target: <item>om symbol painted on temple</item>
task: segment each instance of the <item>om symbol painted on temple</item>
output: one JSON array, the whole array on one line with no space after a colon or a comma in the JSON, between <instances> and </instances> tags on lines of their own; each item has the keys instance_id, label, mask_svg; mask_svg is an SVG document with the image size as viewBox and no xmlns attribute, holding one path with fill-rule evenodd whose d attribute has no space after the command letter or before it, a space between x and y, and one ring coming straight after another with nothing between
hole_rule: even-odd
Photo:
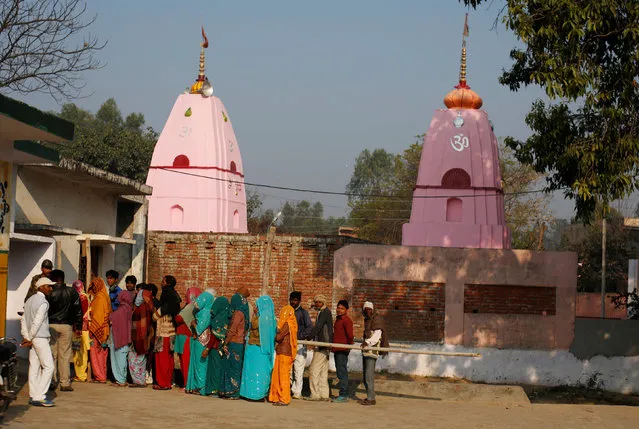
<instances>
[{"instance_id":1,"label":"om symbol painted on temple","mask_svg":"<svg viewBox=\"0 0 639 429\"><path fill-rule=\"evenodd\" d=\"M468 137L461 133L456 135L452 138L449 138L450 143L452 147L455 151L460 152L469 147L469 141Z\"/></svg>"},{"instance_id":2,"label":"om symbol painted on temple","mask_svg":"<svg viewBox=\"0 0 639 429\"><path fill-rule=\"evenodd\" d=\"M182 126L180 129L179 136L182 137L186 137L191 134L191 128L186 126Z\"/></svg>"}]
</instances>

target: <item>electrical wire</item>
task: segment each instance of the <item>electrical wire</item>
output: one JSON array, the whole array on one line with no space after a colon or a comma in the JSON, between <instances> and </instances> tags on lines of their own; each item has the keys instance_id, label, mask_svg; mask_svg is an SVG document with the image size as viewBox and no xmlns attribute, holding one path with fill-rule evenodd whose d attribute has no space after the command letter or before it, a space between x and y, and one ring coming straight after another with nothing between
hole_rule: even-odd
<instances>
[{"instance_id":1,"label":"electrical wire","mask_svg":"<svg viewBox=\"0 0 639 429\"><path fill-rule=\"evenodd\" d=\"M540 193L545 193L546 191L542 189L505 193L496 192L492 193L487 193L479 195L474 194L460 195L415 195L411 197L397 197L379 194L367 194L343 192L298 188L255 183L207 176L173 169L165 167L159 167L158 169L174 173L195 177L224 182L231 184L241 184L247 186L252 186L264 188L306 193L364 198L376 198L385 199L388 201L407 201L415 199L460 198L469 198L493 196L504 195L522 195Z\"/></svg>"}]
</instances>

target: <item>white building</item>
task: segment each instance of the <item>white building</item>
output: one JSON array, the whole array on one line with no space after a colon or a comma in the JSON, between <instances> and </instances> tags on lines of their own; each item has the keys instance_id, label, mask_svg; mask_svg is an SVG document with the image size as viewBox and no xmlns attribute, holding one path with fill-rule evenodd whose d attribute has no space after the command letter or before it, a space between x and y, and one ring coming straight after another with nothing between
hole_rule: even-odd
<instances>
[{"instance_id":1,"label":"white building","mask_svg":"<svg viewBox=\"0 0 639 429\"><path fill-rule=\"evenodd\" d=\"M122 288L125 276L131 274L136 276L139 282L143 282L145 254L147 195L151 195L152 187L75 161L64 159L58 161L57 152L39 146L23 147L23 151L37 151L39 156L50 159L48 163L14 165L15 189L15 202L11 214L11 223L7 311L7 336L19 338L19 320L18 311L22 311L24 298L28 290L32 276L40 272L40 264L45 259L52 260L55 268L64 270L67 284L79 279L87 284L92 272L104 278L106 270L114 269L120 273Z\"/></svg>"}]
</instances>

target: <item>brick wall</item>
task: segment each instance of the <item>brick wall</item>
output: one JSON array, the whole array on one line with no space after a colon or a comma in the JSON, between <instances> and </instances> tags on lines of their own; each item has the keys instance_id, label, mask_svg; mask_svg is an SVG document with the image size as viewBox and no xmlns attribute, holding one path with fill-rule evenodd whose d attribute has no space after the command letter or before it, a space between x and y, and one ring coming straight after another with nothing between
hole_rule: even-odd
<instances>
[{"instance_id":1,"label":"brick wall","mask_svg":"<svg viewBox=\"0 0 639 429\"><path fill-rule=\"evenodd\" d=\"M563 285L567 295L562 301L557 297L561 287L536 287L533 283L549 284L543 279L523 277L513 286L506 284L481 285L465 283L477 278L490 278L495 273L483 274L492 265L477 260L474 249L417 248L361 245L343 247L360 240L344 237L307 237L275 235L270 241L265 235L175 233L150 231L147 236L147 281L159 284L163 275L170 274L177 278L179 292L183 294L188 287L215 288L218 294L230 297L239 286L248 286L253 300L261 294L264 274L268 272L267 293L273 298L277 312L288 300L288 294L294 289L303 292L303 306L310 308L315 295L320 293L326 296L332 309L340 299L349 300L356 338L363 335L363 320L360 309L365 300L372 300L385 319L391 341L441 342L482 346L553 348L556 342L558 325L553 317L561 311L574 317L574 310L564 311L573 301L574 290ZM510 332L526 332L525 337L530 338L529 324L546 327L545 340L525 341ZM469 275L462 280L458 278L456 261L465 259L479 268L468 268ZM344 264L339 261L339 255L351 249L356 253ZM521 268L513 273L537 273L541 269ZM380 262L366 253L379 252ZM414 255L410 252L432 252L424 256ZM454 274L448 276L447 263ZM499 253L485 252L490 258ZM450 301L453 305L446 306L446 294ZM564 307L556 307L558 302L564 302ZM334 270L335 261L342 265ZM394 270L392 276L383 270ZM533 284L524 287L525 281ZM513 329L514 324L523 329ZM423 273L421 278L414 273Z\"/></svg>"},{"instance_id":2,"label":"brick wall","mask_svg":"<svg viewBox=\"0 0 639 429\"><path fill-rule=\"evenodd\" d=\"M360 309L365 301L370 301L374 303L384 318L390 339L400 341L443 342L444 338L445 304L445 289L443 284L437 284L413 281L372 280L368 279L353 279L352 304L354 309ZM362 317L355 311L353 315L356 331L361 331L363 323Z\"/></svg>"},{"instance_id":3,"label":"brick wall","mask_svg":"<svg viewBox=\"0 0 639 429\"><path fill-rule=\"evenodd\" d=\"M296 237L276 235L269 243L264 235L185 233L174 233L149 231L147 238L147 281L160 284L163 275L174 275L178 282L177 289L182 295L188 287L213 288L220 294L230 297L240 285L248 286L253 299L261 294L263 277L267 258L267 251L270 246L270 264L267 293L273 298L277 312L288 300L288 294L294 289L303 292L303 306L308 308L312 303L313 296L322 293L332 300L333 266L333 252L346 244L358 240L346 237Z\"/></svg>"},{"instance_id":4,"label":"brick wall","mask_svg":"<svg viewBox=\"0 0 639 429\"><path fill-rule=\"evenodd\" d=\"M484 285L470 285L466 284L464 290L464 313L497 314L520 314L552 316L556 311L556 287L549 287Z\"/></svg>"}]
</instances>

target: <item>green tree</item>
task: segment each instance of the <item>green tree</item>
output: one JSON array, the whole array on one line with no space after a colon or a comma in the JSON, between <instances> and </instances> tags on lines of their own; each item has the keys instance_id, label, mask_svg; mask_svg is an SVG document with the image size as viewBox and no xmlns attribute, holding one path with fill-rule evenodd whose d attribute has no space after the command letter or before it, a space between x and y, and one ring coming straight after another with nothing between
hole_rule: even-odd
<instances>
[{"instance_id":1,"label":"green tree","mask_svg":"<svg viewBox=\"0 0 639 429\"><path fill-rule=\"evenodd\" d=\"M421 154L423 135L418 135L414 143L400 155L392 154L383 149L376 149L372 152L367 149L361 152L355 162L354 170L346 189L349 194L349 206L351 210L349 216L350 224L358 228L358 237L375 242L387 244L401 244L402 225L409 220L412 203L412 192L416 182Z\"/></svg>"},{"instance_id":2,"label":"green tree","mask_svg":"<svg viewBox=\"0 0 639 429\"><path fill-rule=\"evenodd\" d=\"M75 138L71 143L64 145L61 151L62 156L86 163L113 173L144 182L147 175L154 147L158 137L157 133L150 127L146 127L143 113L132 113L124 119L114 99L109 99L103 104L95 115L71 103L62 106L59 116L76 124Z\"/></svg>"},{"instance_id":3,"label":"green tree","mask_svg":"<svg viewBox=\"0 0 639 429\"><path fill-rule=\"evenodd\" d=\"M287 202L280 208L281 214L278 224L278 230L283 233L302 235L334 235L338 233L338 228L346 223L345 218L333 218L335 217L324 218L324 212L323 205L319 202L312 203L306 200L302 200L294 203Z\"/></svg>"},{"instance_id":4,"label":"green tree","mask_svg":"<svg viewBox=\"0 0 639 429\"><path fill-rule=\"evenodd\" d=\"M267 229L275 217L275 215L272 209L263 210L263 202L259 194L256 190L247 189L246 195L247 201L247 226L249 234L256 234L265 233Z\"/></svg>"},{"instance_id":5,"label":"green tree","mask_svg":"<svg viewBox=\"0 0 639 429\"><path fill-rule=\"evenodd\" d=\"M603 205L599 204L596 209L595 221L585 226L573 218L573 225L564 230L559 250L577 252L579 264L578 273L578 291L585 292L596 292L601 290L602 248L602 217ZM624 226L624 220L623 215L613 208L605 216L607 222L606 245L606 291L611 292L626 289L627 280L628 261L630 257L629 246L629 232Z\"/></svg>"},{"instance_id":6,"label":"green tree","mask_svg":"<svg viewBox=\"0 0 639 429\"><path fill-rule=\"evenodd\" d=\"M549 195L526 193L537 187L542 175L538 173L530 166L518 162L511 149L501 144L500 149L500 163L504 193L504 204L506 220L511 233L512 241L512 247L518 249L543 250L545 232L555 222L549 207Z\"/></svg>"},{"instance_id":7,"label":"green tree","mask_svg":"<svg viewBox=\"0 0 639 429\"><path fill-rule=\"evenodd\" d=\"M639 92L637 80L639 73L639 8L636 0L607 0L580 2L569 0L508 0L501 11L503 22L525 46L511 51L512 66L500 76L500 83L517 92L522 86L535 85L541 87L554 102L535 101L525 120L533 134L523 142L509 137L506 144L513 149L518 160L546 176L548 191L562 190L566 197L575 199L578 219L587 221L592 218L599 202L607 210L610 202L625 197L639 187L638 177L639 163ZM488 0L458 0L475 8Z\"/></svg>"}]
</instances>

